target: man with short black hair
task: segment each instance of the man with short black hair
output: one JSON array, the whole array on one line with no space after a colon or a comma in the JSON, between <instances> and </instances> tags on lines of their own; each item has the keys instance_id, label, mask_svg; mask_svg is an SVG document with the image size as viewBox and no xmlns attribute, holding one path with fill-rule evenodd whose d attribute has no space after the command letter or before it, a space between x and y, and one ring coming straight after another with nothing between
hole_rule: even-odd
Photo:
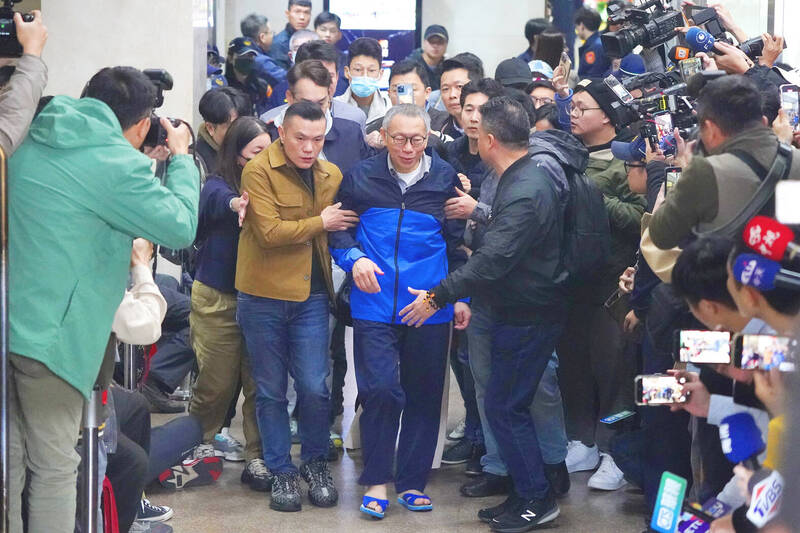
<instances>
[{"instance_id":1,"label":"man with short black hair","mask_svg":"<svg viewBox=\"0 0 800 533\"><path fill-rule=\"evenodd\" d=\"M462 88L471 81L476 81L484 77L483 65L480 59L472 53L464 52L444 61L442 65L442 71L440 85L441 98L448 114L435 122L432 118L431 125L432 131L439 132L443 140L455 139L463 135L463 128L461 124L461 101L460 97Z\"/></svg>"},{"instance_id":2,"label":"man with short black hair","mask_svg":"<svg viewBox=\"0 0 800 533\"><path fill-rule=\"evenodd\" d=\"M414 61L423 66L428 72L432 90L439 90L440 79L442 72L441 67L446 53L449 40L449 36L447 31L442 25L434 24L427 27L424 33L422 47L413 51L406 59Z\"/></svg>"},{"instance_id":3,"label":"man with short black hair","mask_svg":"<svg viewBox=\"0 0 800 533\"><path fill-rule=\"evenodd\" d=\"M498 532L527 531L556 518L559 510L546 477L530 408L535 393L562 330L566 314L565 293L562 283L566 276L561 260L564 212L556 185L528 155L530 124L527 113L519 103L506 96L493 98L481 106L478 145L482 159L500 176L492 211L492 222L488 227L481 246L474 251L464 266L454 271L438 285L427 291L408 288L418 298L400 312L406 325L420 325L446 304L470 295L475 303L490 306L494 314L492 329L492 367L485 399L486 415L514 483L514 491L502 505L480 511L479 516Z\"/></svg>"},{"instance_id":4,"label":"man with short black hair","mask_svg":"<svg viewBox=\"0 0 800 533\"><path fill-rule=\"evenodd\" d=\"M327 43L335 47L342 38L341 25L341 18L337 15L331 12L323 11L314 19L314 31ZM348 81L344 74L344 66L347 62L347 52L340 52L338 78L336 88L333 96L339 96L344 93L348 86Z\"/></svg>"},{"instance_id":5,"label":"man with short black hair","mask_svg":"<svg viewBox=\"0 0 800 533\"><path fill-rule=\"evenodd\" d=\"M253 13L244 18L239 25L243 36L246 40L243 44L253 50L256 54L253 60L253 67L255 74L264 79L272 86L279 84L285 79L285 67L270 54L274 40L274 33L270 26L267 17Z\"/></svg>"},{"instance_id":6,"label":"man with short black hair","mask_svg":"<svg viewBox=\"0 0 800 533\"><path fill-rule=\"evenodd\" d=\"M125 291L129 274L132 242L136 236L177 250L191 245L196 233L200 175L188 153L191 134L185 124L176 129L164 118L160 125L167 131L167 147L172 154L163 185L151 172L152 160L139 151L151 126L151 116L155 102L155 86L141 71L130 67L102 68L87 84L80 99L56 95L32 123L28 136L9 162L9 218L10 346L9 385L10 407L10 531L22 531L21 496L28 476L28 531L73 533L76 513L76 473L80 458L75 451L83 406L98 378L115 312Z\"/></svg>"},{"instance_id":7,"label":"man with short black hair","mask_svg":"<svg viewBox=\"0 0 800 533\"><path fill-rule=\"evenodd\" d=\"M237 317L246 343L256 388L257 412L265 463L274 475L270 507L279 511L300 511L299 473L309 485L309 500L317 507L335 506L339 498L327 465L330 398L326 379L329 373L328 336L329 305L333 292L330 256L327 247L327 232L346 230L359 221L354 212L339 209L340 204L331 205L341 180L341 173L336 166L319 158L325 141L326 115L319 103L299 99L286 110L278 129L279 139L247 163L242 175L242 191L248 193L250 199L239 242L235 285L239 292ZM302 465L299 470L291 461L291 444L286 394L289 373L294 379L298 397ZM322 86L322 99L327 102L328 78ZM330 77L323 65L308 65Z\"/></svg>"},{"instance_id":8,"label":"man with short black hair","mask_svg":"<svg viewBox=\"0 0 800 533\"><path fill-rule=\"evenodd\" d=\"M535 59L535 49L536 37L552 26L550 24L545 18L537 18L528 20L525 25L524 31L525 39L529 42L529 47L524 52L517 56L519 59L523 60L526 64Z\"/></svg>"},{"instance_id":9,"label":"man with short black hair","mask_svg":"<svg viewBox=\"0 0 800 533\"><path fill-rule=\"evenodd\" d=\"M310 0L288 0L288 6L285 12L288 20L285 29L275 36L271 46L270 54L277 64L287 71L291 66L288 55L289 49L289 41L292 35L295 31L307 28L311 19L312 4Z\"/></svg>"},{"instance_id":10,"label":"man with short black hair","mask_svg":"<svg viewBox=\"0 0 800 533\"><path fill-rule=\"evenodd\" d=\"M368 123L383 117L392 104L388 96L380 91L379 87L382 74L382 47L376 39L362 37L353 41L348 48L348 63L344 70L345 75L349 82L349 88L340 96L335 99L357 107L366 114Z\"/></svg>"},{"instance_id":11,"label":"man with short black hair","mask_svg":"<svg viewBox=\"0 0 800 533\"><path fill-rule=\"evenodd\" d=\"M604 76L611 66L611 62L606 55L599 30L602 20L600 15L596 10L586 7L581 7L574 15L575 30L578 36L584 43L579 49L579 63L578 74L580 78Z\"/></svg>"},{"instance_id":12,"label":"man with short black hair","mask_svg":"<svg viewBox=\"0 0 800 533\"><path fill-rule=\"evenodd\" d=\"M204 163L207 173L216 171L217 155L228 128L237 117L252 115L252 107L246 94L233 87L221 87L209 90L201 98L199 104L199 112L204 121L198 129L195 151Z\"/></svg>"}]
</instances>

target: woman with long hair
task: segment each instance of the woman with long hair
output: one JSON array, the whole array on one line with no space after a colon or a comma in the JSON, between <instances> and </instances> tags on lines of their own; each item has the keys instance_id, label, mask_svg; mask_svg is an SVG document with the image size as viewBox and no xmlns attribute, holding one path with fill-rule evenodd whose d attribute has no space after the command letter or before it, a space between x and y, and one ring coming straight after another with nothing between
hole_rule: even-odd
<instances>
[{"instance_id":1,"label":"woman with long hair","mask_svg":"<svg viewBox=\"0 0 800 533\"><path fill-rule=\"evenodd\" d=\"M546 31L536 36L535 49L535 59L544 61L554 70L558 67L560 62L562 53L565 49L565 40L562 33L550 31Z\"/></svg>"},{"instance_id":2,"label":"woman with long hair","mask_svg":"<svg viewBox=\"0 0 800 533\"><path fill-rule=\"evenodd\" d=\"M247 193L239 193L243 166L271 143L266 124L254 117L246 116L234 120L225 136L218 157L216 173L208 177L200 194L199 219L196 243L197 250L195 279L192 287L190 321L192 347L196 355L199 371L188 412L200 418L204 430L203 442L195 451L195 459L215 455L214 437L222 425L240 382L244 393L243 420L246 465L241 479L254 490L269 491L271 483L271 476L263 461L260 438L255 412L255 391L243 340L236 318L237 297L234 283L240 227L248 202Z\"/></svg>"}]
</instances>

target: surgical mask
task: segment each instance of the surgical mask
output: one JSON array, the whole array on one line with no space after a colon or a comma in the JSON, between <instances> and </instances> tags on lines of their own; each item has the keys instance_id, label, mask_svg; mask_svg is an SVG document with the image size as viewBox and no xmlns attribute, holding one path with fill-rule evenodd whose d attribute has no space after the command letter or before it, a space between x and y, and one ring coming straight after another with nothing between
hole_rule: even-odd
<instances>
[{"instance_id":1,"label":"surgical mask","mask_svg":"<svg viewBox=\"0 0 800 533\"><path fill-rule=\"evenodd\" d=\"M360 77L353 77L350 83L350 86L352 93L359 97L367 97L373 94L378 88L380 80L366 76L362 76Z\"/></svg>"}]
</instances>

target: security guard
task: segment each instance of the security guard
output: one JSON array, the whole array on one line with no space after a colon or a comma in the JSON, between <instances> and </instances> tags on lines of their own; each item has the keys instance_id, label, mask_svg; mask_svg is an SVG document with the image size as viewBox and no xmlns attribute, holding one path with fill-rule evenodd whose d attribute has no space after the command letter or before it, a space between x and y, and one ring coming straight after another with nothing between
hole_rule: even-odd
<instances>
[{"instance_id":1,"label":"security guard","mask_svg":"<svg viewBox=\"0 0 800 533\"><path fill-rule=\"evenodd\" d=\"M602 20L598 12L590 8L582 7L576 12L575 19L576 35L585 42L579 49L580 62L578 72L579 77L583 78L590 77L603 77L610 70L611 64L603 47L599 30Z\"/></svg>"}]
</instances>

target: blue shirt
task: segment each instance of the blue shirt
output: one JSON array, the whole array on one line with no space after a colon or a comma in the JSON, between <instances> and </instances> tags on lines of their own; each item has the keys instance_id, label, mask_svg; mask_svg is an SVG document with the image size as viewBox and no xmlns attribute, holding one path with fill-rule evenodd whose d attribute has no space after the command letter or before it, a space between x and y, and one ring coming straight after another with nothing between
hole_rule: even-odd
<instances>
[{"instance_id":1,"label":"blue shirt","mask_svg":"<svg viewBox=\"0 0 800 533\"><path fill-rule=\"evenodd\" d=\"M601 41L601 34L598 32L594 32L579 49L580 65L579 64L578 74L580 78L593 77L601 77L611 68L611 63L606 54Z\"/></svg>"},{"instance_id":2,"label":"blue shirt","mask_svg":"<svg viewBox=\"0 0 800 533\"><path fill-rule=\"evenodd\" d=\"M200 193L198 228L195 244L197 248L195 279L221 292L235 293L235 276L239 237L238 214L229 209L231 200L239 196L219 175L213 175L208 177Z\"/></svg>"},{"instance_id":3,"label":"blue shirt","mask_svg":"<svg viewBox=\"0 0 800 533\"><path fill-rule=\"evenodd\" d=\"M517 58L521 59L527 63L528 63L536 58L535 57L531 49L529 48L524 51L524 52L517 56Z\"/></svg>"}]
</instances>

